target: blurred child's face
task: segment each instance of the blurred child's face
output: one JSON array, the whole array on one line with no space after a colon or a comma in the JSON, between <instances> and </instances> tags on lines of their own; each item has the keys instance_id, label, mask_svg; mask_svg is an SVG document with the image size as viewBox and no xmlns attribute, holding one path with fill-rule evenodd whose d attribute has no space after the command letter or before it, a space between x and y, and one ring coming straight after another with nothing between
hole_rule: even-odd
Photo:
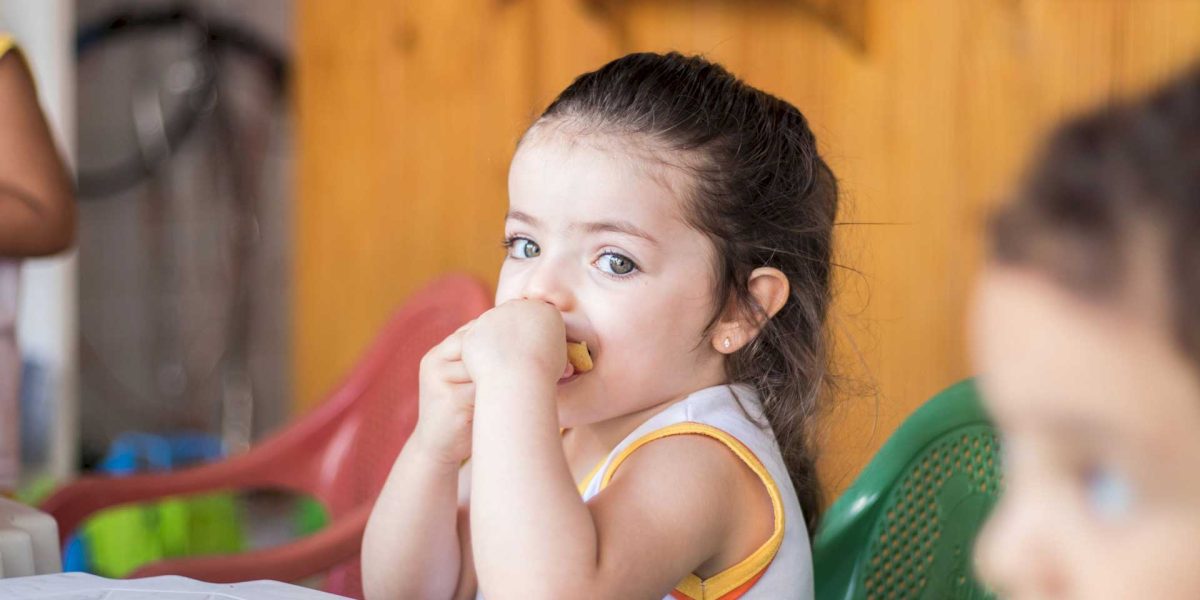
<instances>
[{"instance_id":1,"label":"blurred child's face","mask_svg":"<svg viewBox=\"0 0 1200 600\"><path fill-rule=\"evenodd\" d=\"M499 276L496 303L519 298L543 300L559 308L565 322L568 341L585 341L593 354L594 370L558 383L560 424L569 428L635 413L724 380L723 358L702 335L713 313L713 246L704 235L684 223L680 174L636 158L617 139L597 134L578 136L541 124L530 131L511 162L509 177L509 212L504 231L510 247Z\"/></svg>"},{"instance_id":2,"label":"blurred child's face","mask_svg":"<svg viewBox=\"0 0 1200 600\"><path fill-rule=\"evenodd\" d=\"M983 393L1004 437L1006 492L978 541L977 565L983 578L1008 598L1200 598L1200 389L1195 372L1173 342L1163 294L1100 305L1088 304L1035 273L993 266L981 281L974 314L974 355Z\"/></svg>"}]
</instances>

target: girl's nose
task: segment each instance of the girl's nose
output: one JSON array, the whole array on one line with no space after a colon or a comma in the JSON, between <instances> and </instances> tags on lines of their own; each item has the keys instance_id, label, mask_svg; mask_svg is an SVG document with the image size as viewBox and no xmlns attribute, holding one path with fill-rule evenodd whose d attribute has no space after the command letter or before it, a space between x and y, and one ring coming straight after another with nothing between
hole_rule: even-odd
<instances>
[{"instance_id":1,"label":"girl's nose","mask_svg":"<svg viewBox=\"0 0 1200 600\"><path fill-rule=\"evenodd\" d=\"M554 306L561 312L568 312L574 307L574 296L569 283L566 279L564 265L556 265L553 261L545 260L529 275L521 294L522 299L543 301Z\"/></svg>"},{"instance_id":2,"label":"girl's nose","mask_svg":"<svg viewBox=\"0 0 1200 600\"><path fill-rule=\"evenodd\" d=\"M1010 489L995 508L976 542L975 555L975 567L981 580L1003 598L1061 598L1065 588L1056 553L1049 546L1056 524L1045 521L1045 504L1039 499Z\"/></svg>"}]
</instances>

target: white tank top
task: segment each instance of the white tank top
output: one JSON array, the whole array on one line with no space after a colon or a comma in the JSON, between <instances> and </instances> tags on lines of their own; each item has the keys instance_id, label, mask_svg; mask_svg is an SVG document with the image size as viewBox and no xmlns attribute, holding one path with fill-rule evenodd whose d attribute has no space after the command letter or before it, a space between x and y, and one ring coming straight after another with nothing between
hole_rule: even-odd
<instances>
[{"instance_id":1,"label":"white tank top","mask_svg":"<svg viewBox=\"0 0 1200 600\"><path fill-rule=\"evenodd\" d=\"M811 600L814 596L811 549L804 517L777 443L765 417L757 394L750 386L733 383L699 390L646 421L618 444L580 485L582 497L586 502L601 492L624 460L645 444L673 435L705 435L725 444L760 477L768 491L775 514L775 525L772 536L751 555L732 567L705 580L690 574L663 600Z\"/></svg>"}]
</instances>

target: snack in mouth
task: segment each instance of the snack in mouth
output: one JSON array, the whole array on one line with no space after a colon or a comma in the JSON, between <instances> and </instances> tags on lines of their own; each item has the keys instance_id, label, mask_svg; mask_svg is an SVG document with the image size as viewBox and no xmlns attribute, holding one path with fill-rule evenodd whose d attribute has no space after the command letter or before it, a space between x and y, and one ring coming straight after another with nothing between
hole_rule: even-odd
<instances>
[{"instance_id":1,"label":"snack in mouth","mask_svg":"<svg viewBox=\"0 0 1200 600\"><path fill-rule=\"evenodd\" d=\"M585 341L584 342L567 343L567 358L576 373L584 373L590 371L593 367L593 363Z\"/></svg>"}]
</instances>

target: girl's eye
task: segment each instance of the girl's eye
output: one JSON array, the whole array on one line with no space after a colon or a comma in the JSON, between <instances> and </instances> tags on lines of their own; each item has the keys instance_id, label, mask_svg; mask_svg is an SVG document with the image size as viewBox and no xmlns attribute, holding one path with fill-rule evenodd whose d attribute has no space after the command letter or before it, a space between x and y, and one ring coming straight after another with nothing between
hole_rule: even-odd
<instances>
[{"instance_id":1,"label":"girl's eye","mask_svg":"<svg viewBox=\"0 0 1200 600\"><path fill-rule=\"evenodd\" d=\"M508 253L511 258L521 259L534 258L540 255L540 247L534 242L526 238L518 237L512 237L505 241L505 245L508 249Z\"/></svg>"},{"instance_id":2,"label":"girl's eye","mask_svg":"<svg viewBox=\"0 0 1200 600\"><path fill-rule=\"evenodd\" d=\"M628 257L615 253L604 253L598 260L597 265L602 272L618 276L623 276L628 275L637 270L637 265Z\"/></svg>"},{"instance_id":3,"label":"girl's eye","mask_svg":"<svg viewBox=\"0 0 1200 600\"><path fill-rule=\"evenodd\" d=\"M1135 499L1134 489L1127 477L1111 468L1103 466L1093 466L1085 470L1083 480L1087 501L1095 514L1105 519L1114 520L1127 516L1133 506Z\"/></svg>"}]
</instances>

